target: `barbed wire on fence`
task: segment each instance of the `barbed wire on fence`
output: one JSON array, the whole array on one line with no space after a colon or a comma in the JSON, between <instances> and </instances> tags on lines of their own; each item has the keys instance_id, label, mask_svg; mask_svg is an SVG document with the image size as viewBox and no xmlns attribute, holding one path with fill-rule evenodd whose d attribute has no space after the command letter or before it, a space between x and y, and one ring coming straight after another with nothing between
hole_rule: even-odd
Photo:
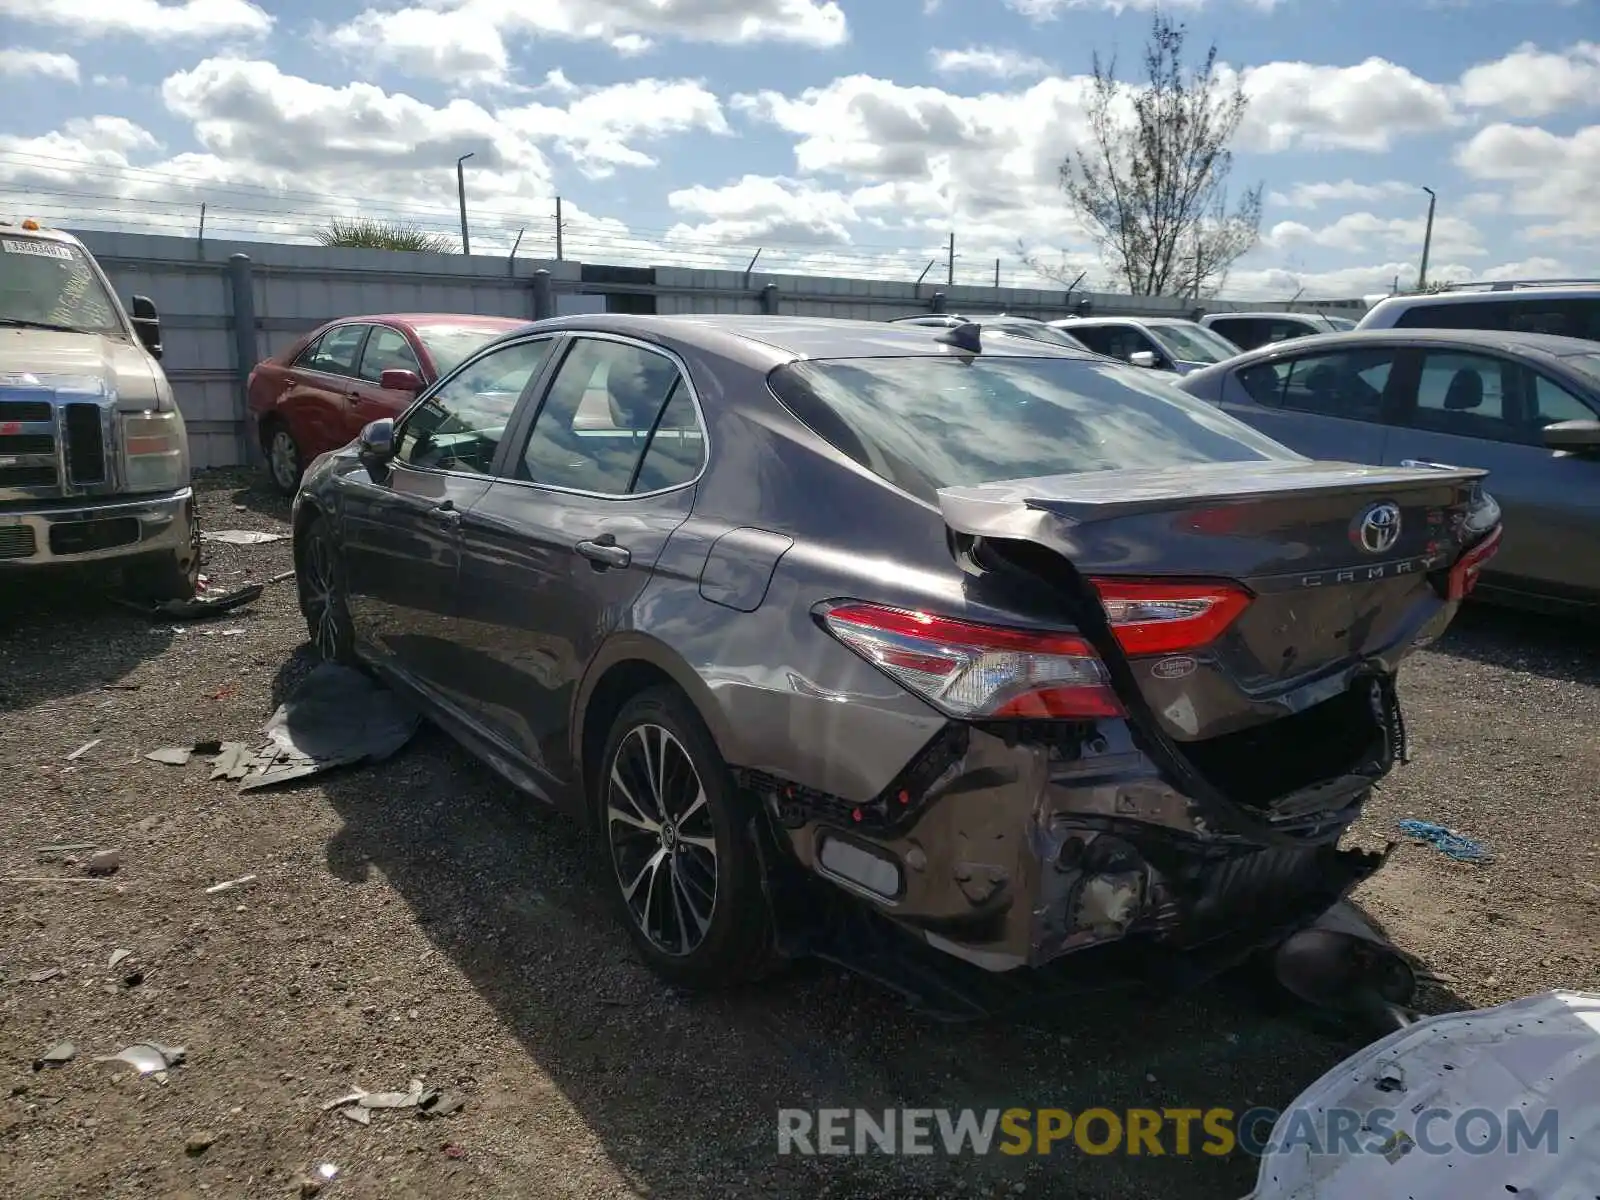
<instances>
[{"instance_id":1,"label":"barbed wire on fence","mask_svg":"<svg viewBox=\"0 0 1600 1200\"><path fill-rule=\"evenodd\" d=\"M460 214L455 201L378 199L187 177L172 171L5 150L0 157L0 210L27 201L30 215L48 223L115 232L148 232L177 236L308 242L334 218L368 217L458 239ZM945 286L950 276L947 239L938 236L925 246L851 241L831 244L761 236L736 241L588 216L564 215L560 220L562 257L581 261L743 271L755 263L757 271L911 281L922 275L932 285ZM468 200L468 216L475 250L546 259L557 257L557 197L543 196L514 207ZM956 252L956 284L1044 288L1061 286L1000 255L975 260ZM111 185L162 191L159 197L112 189ZM1092 274L1078 285L1092 287Z\"/></svg>"}]
</instances>

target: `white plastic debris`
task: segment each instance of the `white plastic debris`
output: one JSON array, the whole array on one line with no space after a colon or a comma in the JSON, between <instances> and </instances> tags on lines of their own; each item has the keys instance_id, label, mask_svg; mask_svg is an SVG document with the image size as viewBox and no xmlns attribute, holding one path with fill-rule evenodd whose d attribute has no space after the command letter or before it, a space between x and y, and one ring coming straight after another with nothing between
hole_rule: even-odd
<instances>
[{"instance_id":1,"label":"white plastic debris","mask_svg":"<svg viewBox=\"0 0 1600 1200\"><path fill-rule=\"evenodd\" d=\"M1274 1125L1251 1200L1371 1200L1375 1197L1408 1197L1417 1200L1502 1200L1512 1195L1550 1199L1595 1195L1600 1177L1600 994L1553 990L1490 1008L1429 1017L1386 1036L1335 1067L1293 1100ZM1354 1143L1335 1144L1331 1129L1340 1121L1353 1127Z\"/></svg>"},{"instance_id":2,"label":"white plastic debris","mask_svg":"<svg viewBox=\"0 0 1600 1200\"><path fill-rule=\"evenodd\" d=\"M203 540L239 546L262 544L284 540L289 536L285 534L231 529L208 531L202 534Z\"/></svg>"},{"instance_id":3,"label":"white plastic debris","mask_svg":"<svg viewBox=\"0 0 1600 1200\"><path fill-rule=\"evenodd\" d=\"M66 756L68 761L75 761L97 746L100 745L103 739L96 738L78 748Z\"/></svg>"},{"instance_id":4,"label":"white plastic debris","mask_svg":"<svg viewBox=\"0 0 1600 1200\"><path fill-rule=\"evenodd\" d=\"M109 957L107 967L108 970L113 970L122 962L131 956L131 951L119 948L112 951Z\"/></svg>"},{"instance_id":5,"label":"white plastic debris","mask_svg":"<svg viewBox=\"0 0 1600 1200\"><path fill-rule=\"evenodd\" d=\"M119 1062L132 1067L142 1075L155 1073L163 1074L172 1067L181 1064L186 1056L184 1047L171 1047L152 1042L145 1042L132 1045L113 1055L96 1057L95 1062Z\"/></svg>"},{"instance_id":6,"label":"white plastic debris","mask_svg":"<svg viewBox=\"0 0 1600 1200\"><path fill-rule=\"evenodd\" d=\"M215 894L255 882L258 877L253 874L248 874L235 879L226 881L205 888L206 894Z\"/></svg>"}]
</instances>

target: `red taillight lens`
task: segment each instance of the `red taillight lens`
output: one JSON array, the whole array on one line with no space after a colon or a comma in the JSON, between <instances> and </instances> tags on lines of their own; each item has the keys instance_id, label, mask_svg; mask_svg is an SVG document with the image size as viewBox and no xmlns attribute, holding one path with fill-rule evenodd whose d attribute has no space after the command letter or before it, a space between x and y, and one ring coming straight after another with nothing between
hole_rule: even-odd
<instances>
[{"instance_id":1,"label":"red taillight lens","mask_svg":"<svg viewBox=\"0 0 1600 1200\"><path fill-rule=\"evenodd\" d=\"M909 689L952 716L971 719L988 718L1076 719L1122 715L1123 709L1111 688L1103 664L1084 640L1074 635L983 625L923 613L860 603L843 603L826 610L822 621L836 638Z\"/></svg>"},{"instance_id":2,"label":"red taillight lens","mask_svg":"<svg viewBox=\"0 0 1600 1200\"><path fill-rule=\"evenodd\" d=\"M1460 600L1470 594L1477 584L1484 566L1499 551L1502 535L1502 527L1497 526L1490 534L1464 554L1449 570L1447 596L1448 600Z\"/></svg>"},{"instance_id":3,"label":"red taillight lens","mask_svg":"<svg viewBox=\"0 0 1600 1200\"><path fill-rule=\"evenodd\" d=\"M1092 580L1119 644L1129 656L1179 653L1199 649L1219 637L1251 603L1251 594L1240 586L1222 582L1172 583L1110 579Z\"/></svg>"}]
</instances>

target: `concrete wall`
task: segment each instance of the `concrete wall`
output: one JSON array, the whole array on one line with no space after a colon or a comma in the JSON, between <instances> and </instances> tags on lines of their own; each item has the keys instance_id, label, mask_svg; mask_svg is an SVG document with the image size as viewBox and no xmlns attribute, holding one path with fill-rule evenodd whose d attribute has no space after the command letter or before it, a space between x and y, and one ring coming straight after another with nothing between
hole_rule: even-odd
<instances>
[{"instance_id":1,"label":"concrete wall","mask_svg":"<svg viewBox=\"0 0 1600 1200\"><path fill-rule=\"evenodd\" d=\"M1050 319L1074 314L1086 302L1094 315L1192 315L1196 303L1187 299L967 286L943 287L901 282L673 268L626 268L528 259L346 249L261 242L197 241L191 238L85 231L78 234L98 259L125 303L133 293L151 297L161 315L166 369L186 418L195 468L237 465L260 457L244 436L244 379L255 362L283 348L302 334L335 317L394 312L455 312L535 318L535 272L548 270L555 312L775 313L882 320L933 310L1011 313ZM247 295L254 310L253 338L236 332L236 297ZM1206 311L1278 308L1282 305L1207 300ZM247 287L240 293L230 261L238 253L249 257Z\"/></svg>"}]
</instances>

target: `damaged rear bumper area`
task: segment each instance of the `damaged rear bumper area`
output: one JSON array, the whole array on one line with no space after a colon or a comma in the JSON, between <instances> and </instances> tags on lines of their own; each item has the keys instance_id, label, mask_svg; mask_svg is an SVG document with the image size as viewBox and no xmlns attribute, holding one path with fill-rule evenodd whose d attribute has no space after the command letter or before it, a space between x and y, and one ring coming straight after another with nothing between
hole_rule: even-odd
<instances>
[{"instance_id":1,"label":"damaged rear bumper area","mask_svg":"<svg viewBox=\"0 0 1600 1200\"><path fill-rule=\"evenodd\" d=\"M1359 813L1372 784L1406 753L1404 729L1390 677L1361 674L1346 692L1273 725L1271 750L1237 734L1185 747L1185 764L1251 814L1271 838L1248 837L1209 822L1205 805L1180 789L1138 742L1128 722L1114 719L1068 725L948 726L882 795L859 805L752 772L741 780L762 798L774 830L801 866L862 900L925 943L993 973L1040 966L1071 954L1117 942L1201 956L1228 945L1246 954L1303 929L1383 864L1384 855L1337 849L1338 838Z\"/></svg>"}]
</instances>

